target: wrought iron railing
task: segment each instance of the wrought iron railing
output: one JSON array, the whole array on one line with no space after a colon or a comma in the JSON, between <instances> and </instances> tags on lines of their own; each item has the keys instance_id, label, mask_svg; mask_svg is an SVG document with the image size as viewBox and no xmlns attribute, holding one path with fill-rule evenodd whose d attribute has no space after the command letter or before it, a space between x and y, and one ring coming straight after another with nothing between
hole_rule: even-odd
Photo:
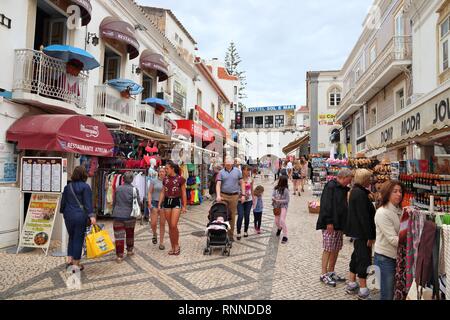
<instances>
[{"instance_id":1,"label":"wrought iron railing","mask_svg":"<svg viewBox=\"0 0 450 320\"><path fill-rule=\"evenodd\" d=\"M86 109L86 103L88 79L88 75L82 72L76 77L67 74L66 69L66 63L61 60L45 55L43 52L29 49L17 49L15 52L15 58L13 88L13 92L23 92L35 94L45 97L74 104L78 109Z\"/></svg>"},{"instance_id":2,"label":"wrought iron railing","mask_svg":"<svg viewBox=\"0 0 450 320\"><path fill-rule=\"evenodd\" d=\"M134 125L136 122L136 102L134 98L125 99L121 97L120 92L113 88L107 85L95 86L95 97L93 111L93 116L100 116L109 118Z\"/></svg>"},{"instance_id":3,"label":"wrought iron railing","mask_svg":"<svg viewBox=\"0 0 450 320\"><path fill-rule=\"evenodd\" d=\"M137 115L137 121L136 123L139 128L150 130L162 133L164 133L164 114L158 115L153 107L144 104L144 105L136 105Z\"/></svg>"},{"instance_id":4,"label":"wrought iron railing","mask_svg":"<svg viewBox=\"0 0 450 320\"><path fill-rule=\"evenodd\" d=\"M357 82L354 97L359 98L364 91L371 87L376 79L393 63L397 61L412 60L412 36L394 36L379 55L373 64L368 68Z\"/></svg>"}]
</instances>

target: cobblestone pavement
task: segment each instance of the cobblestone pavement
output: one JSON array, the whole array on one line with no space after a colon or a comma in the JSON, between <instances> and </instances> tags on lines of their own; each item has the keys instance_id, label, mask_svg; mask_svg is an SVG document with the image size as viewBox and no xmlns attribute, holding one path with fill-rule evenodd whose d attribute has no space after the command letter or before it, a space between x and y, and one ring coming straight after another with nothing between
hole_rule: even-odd
<instances>
[{"instance_id":1,"label":"cobblestone pavement","mask_svg":"<svg viewBox=\"0 0 450 320\"><path fill-rule=\"evenodd\" d=\"M272 212L270 198L273 186L270 182L261 182L267 188L264 196L265 211L263 215L263 233L259 235L254 234L252 217L249 237L234 243L230 257L224 257L217 251L211 256L204 256L203 252L206 242L206 237L198 235L205 231L207 212L211 203L207 201L201 206L190 208L180 221L180 230L182 254L177 257L168 256L167 251L161 251L151 243L151 235L149 225L136 227L136 256L126 259L120 265L115 262L113 254L97 260L84 262L86 268L82 275L82 289L68 289L66 283L68 275L64 267L64 258L46 257L38 250L17 255L0 251L0 299L119 299L158 300L175 299L252 300L287 299L342 300L353 299L344 293L344 284L340 284L337 288L331 288L319 283L321 252L321 234L315 230L317 215L308 214L307 201L312 199L308 190L300 197L291 198L287 221L290 242L286 245L280 244L280 239L275 236L274 218ZM351 252L351 243L345 239L345 245L337 264L337 273L346 276ZM111 222L101 222L106 224L108 230L112 233ZM168 236L165 245L169 247Z\"/></svg>"}]
</instances>

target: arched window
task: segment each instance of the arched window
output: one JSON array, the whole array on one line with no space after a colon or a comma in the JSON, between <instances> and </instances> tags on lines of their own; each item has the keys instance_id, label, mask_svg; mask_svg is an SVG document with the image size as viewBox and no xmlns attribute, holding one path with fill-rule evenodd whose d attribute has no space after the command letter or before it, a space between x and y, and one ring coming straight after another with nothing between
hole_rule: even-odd
<instances>
[{"instance_id":1,"label":"arched window","mask_svg":"<svg viewBox=\"0 0 450 320\"><path fill-rule=\"evenodd\" d=\"M336 107L340 105L341 99L341 88L335 86L329 89L328 96L329 107Z\"/></svg>"}]
</instances>

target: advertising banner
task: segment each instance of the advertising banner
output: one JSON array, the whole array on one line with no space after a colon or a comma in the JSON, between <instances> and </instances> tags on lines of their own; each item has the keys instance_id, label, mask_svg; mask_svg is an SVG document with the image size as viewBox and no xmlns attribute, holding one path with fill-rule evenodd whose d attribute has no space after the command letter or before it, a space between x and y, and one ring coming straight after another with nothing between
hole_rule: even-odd
<instances>
[{"instance_id":1,"label":"advertising banner","mask_svg":"<svg viewBox=\"0 0 450 320\"><path fill-rule=\"evenodd\" d=\"M20 239L18 250L23 247L38 248L44 250L47 255L49 247L56 215L59 212L60 194L51 194L43 193L37 194L33 193L31 199Z\"/></svg>"}]
</instances>

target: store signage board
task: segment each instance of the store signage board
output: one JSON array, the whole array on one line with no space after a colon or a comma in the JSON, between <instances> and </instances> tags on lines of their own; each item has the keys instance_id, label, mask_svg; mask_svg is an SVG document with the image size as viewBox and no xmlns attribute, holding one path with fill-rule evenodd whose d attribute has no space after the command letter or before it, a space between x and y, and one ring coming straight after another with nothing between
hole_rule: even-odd
<instances>
[{"instance_id":1,"label":"store signage board","mask_svg":"<svg viewBox=\"0 0 450 320\"><path fill-rule=\"evenodd\" d=\"M277 111L281 111L296 110L297 107L294 105L287 105L285 106L280 106L264 107L260 107L250 108L249 107L248 112L262 112Z\"/></svg>"},{"instance_id":2,"label":"store signage board","mask_svg":"<svg viewBox=\"0 0 450 320\"><path fill-rule=\"evenodd\" d=\"M48 252L56 216L59 212L60 194L44 193L32 193L31 198L23 228L20 236L19 245L17 249L17 253L24 247L43 249L47 256Z\"/></svg>"},{"instance_id":3,"label":"store signage board","mask_svg":"<svg viewBox=\"0 0 450 320\"><path fill-rule=\"evenodd\" d=\"M379 148L388 146L406 139L414 137L450 126L450 90L448 90L418 106L407 113L377 130L371 133L367 136L368 148Z\"/></svg>"},{"instance_id":4,"label":"store signage board","mask_svg":"<svg viewBox=\"0 0 450 320\"><path fill-rule=\"evenodd\" d=\"M17 182L17 155L15 152L14 144L6 143L0 143L0 184L4 184L15 183Z\"/></svg>"},{"instance_id":5,"label":"store signage board","mask_svg":"<svg viewBox=\"0 0 450 320\"><path fill-rule=\"evenodd\" d=\"M62 158L28 157L22 157L21 164L22 169L21 172L21 191L27 193L62 193L65 183L63 179L67 174L67 160Z\"/></svg>"}]
</instances>

